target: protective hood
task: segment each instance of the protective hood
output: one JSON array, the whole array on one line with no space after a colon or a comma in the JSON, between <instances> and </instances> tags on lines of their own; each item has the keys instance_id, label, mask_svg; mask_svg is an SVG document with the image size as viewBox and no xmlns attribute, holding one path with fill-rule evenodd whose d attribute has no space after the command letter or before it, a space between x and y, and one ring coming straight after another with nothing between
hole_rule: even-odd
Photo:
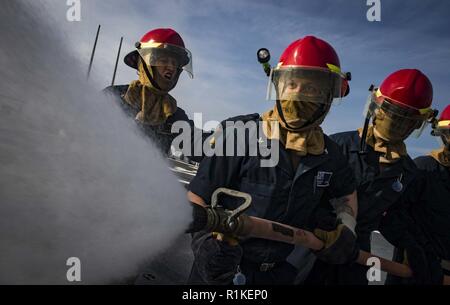
<instances>
[{"instance_id":1,"label":"protective hood","mask_svg":"<svg viewBox=\"0 0 450 305\"><path fill-rule=\"evenodd\" d=\"M380 135L374 127L369 125L366 138L366 143L374 149L374 151L382 153L378 162L388 164L394 163L401 159L402 157L407 156L406 146L402 140L394 142L386 140L382 137ZM361 138L363 132L363 128L359 128L358 131Z\"/></svg>"},{"instance_id":2,"label":"protective hood","mask_svg":"<svg viewBox=\"0 0 450 305\"><path fill-rule=\"evenodd\" d=\"M140 110L136 117L137 120L143 123L151 125L159 125L164 123L168 117L174 114L177 109L177 102L168 92L156 88L148 77L143 64L140 60L138 67L139 79L135 81L131 82L123 99L134 108Z\"/></svg>"},{"instance_id":3,"label":"protective hood","mask_svg":"<svg viewBox=\"0 0 450 305\"><path fill-rule=\"evenodd\" d=\"M442 165L446 167L450 168L450 150L448 146L445 146L431 152L430 151L430 156L431 156L438 162Z\"/></svg>"},{"instance_id":4,"label":"protective hood","mask_svg":"<svg viewBox=\"0 0 450 305\"><path fill-rule=\"evenodd\" d=\"M309 123L307 118L311 117L313 113L317 113L318 108L323 105L307 102L285 101L280 101L278 107L276 106L262 115L262 120L268 123L263 125L265 134L270 139L278 139L283 143L286 149L292 150L301 156L309 154L318 155L323 154L325 146L323 131L320 126L327 114L328 110L313 122ZM273 129L271 122L279 123L279 128ZM278 108L282 108L283 118L280 114Z\"/></svg>"}]
</instances>

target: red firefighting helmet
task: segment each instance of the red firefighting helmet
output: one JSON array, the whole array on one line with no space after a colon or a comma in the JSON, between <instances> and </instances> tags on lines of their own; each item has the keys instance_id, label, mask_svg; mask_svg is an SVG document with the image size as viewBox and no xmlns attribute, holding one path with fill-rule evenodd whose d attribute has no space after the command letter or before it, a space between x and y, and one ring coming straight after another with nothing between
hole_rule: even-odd
<instances>
[{"instance_id":1,"label":"red firefighting helmet","mask_svg":"<svg viewBox=\"0 0 450 305\"><path fill-rule=\"evenodd\" d=\"M300 78L311 79L315 87L311 89L311 93L315 93L316 100L312 99L315 102L329 102L328 98L331 92L331 97L341 97L347 95L349 90L348 82L350 79L349 74L345 74L341 72L339 57L332 46L323 40L312 36L305 36L305 37L295 41L286 48L280 57L279 62L272 72L272 78L268 81L276 86L276 96L272 94L272 90L269 90L268 99L283 99L283 92L286 88L283 87L282 82L278 83L281 79ZM291 98L307 99L312 100L307 91L304 96L291 96Z\"/></svg>"},{"instance_id":2,"label":"red firefighting helmet","mask_svg":"<svg viewBox=\"0 0 450 305\"><path fill-rule=\"evenodd\" d=\"M416 136L420 135L426 124L430 122L435 112L431 107L433 95L433 88L429 79L420 71L416 69L403 69L390 74L374 92L369 96L368 109L373 116L377 116L377 130L385 136L389 140L399 140L404 139L411 134L412 131L417 130Z\"/></svg>"},{"instance_id":3,"label":"red firefighting helmet","mask_svg":"<svg viewBox=\"0 0 450 305\"><path fill-rule=\"evenodd\" d=\"M450 105L448 105L444 110L437 121L436 119L433 125L433 129L431 134L434 136L441 136L445 144L450 144Z\"/></svg>"},{"instance_id":4,"label":"red firefighting helmet","mask_svg":"<svg viewBox=\"0 0 450 305\"><path fill-rule=\"evenodd\" d=\"M148 66L167 65L167 57L175 59L176 67L177 68L185 70L189 73L191 77L193 76L192 65L192 57L190 51L186 48L183 40L177 32L169 28L158 28L150 31L144 35L136 45L137 50L131 52L125 56L124 61L127 65L137 70L139 56L143 59Z\"/></svg>"}]
</instances>

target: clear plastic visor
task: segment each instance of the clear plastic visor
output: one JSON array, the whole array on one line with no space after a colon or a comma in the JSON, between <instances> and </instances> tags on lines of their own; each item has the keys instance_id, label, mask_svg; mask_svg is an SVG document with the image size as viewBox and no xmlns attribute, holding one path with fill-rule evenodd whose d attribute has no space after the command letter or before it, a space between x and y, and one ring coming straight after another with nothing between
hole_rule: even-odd
<instances>
[{"instance_id":1,"label":"clear plastic visor","mask_svg":"<svg viewBox=\"0 0 450 305\"><path fill-rule=\"evenodd\" d=\"M274 100L303 101L324 104L330 104L333 97L341 97L342 78L339 74L323 69L299 67L284 67L272 69L269 79L267 94L267 100Z\"/></svg>"},{"instance_id":2,"label":"clear plastic visor","mask_svg":"<svg viewBox=\"0 0 450 305\"><path fill-rule=\"evenodd\" d=\"M371 93L368 98L365 109L364 115L370 114L370 116L374 118L377 130L388 138L394 140L406 139L411 134L416 137L419 137L427 125L432 114L432 110L423 111L410 107L397 105L383 96L376 97L374 93Z\"/></svg>"},{"instance_id":3,"label":"clear plastic visor","mask_svg":"<svg viewBox=\"0 0 450 305\"><path fill-rule=\"evenodd\" d=\"M161 44L157 47L149 47L138 49L139 54L146 64L150 67L152 66L157 67L167 67L170 71L170 69L177 70L186 70L192 79L193 77L192 56L190 50L169 44Z\"/></svg>"},{"instance_id":4,"label":"clear plastic visor","mask_svg":"<svg viewBox=\"0 0 450 305\"><path fill-rule=\"evenodd\" d=\"M433 135L436 136L442 137L446 139L447 143L450 143L450 125L449 127L441 128L435 128L433 131Z\"/></svg>"}]
</instances>

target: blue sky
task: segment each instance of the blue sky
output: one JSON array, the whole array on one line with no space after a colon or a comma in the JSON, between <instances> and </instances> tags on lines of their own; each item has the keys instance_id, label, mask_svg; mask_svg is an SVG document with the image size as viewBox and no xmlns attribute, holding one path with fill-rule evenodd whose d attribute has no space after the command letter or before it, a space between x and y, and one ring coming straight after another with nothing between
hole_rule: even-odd
<instances>
[{"instance_id":1,"label":"blue sky","mask_svg":"<svg viewBox=\"0 0 450 305\"><path fill-rule=\"evenodd\" d=\"M368 22L366 18L368 7L365 0L269 1L229 1L201 0L197 1L103 0L81 0L83 21L70 23L65 20L66 1L53 1L49 10L67 33L68 44L87 66L97 25L102 23L102 30L94 63L93 78L101 88L110 82L120 36L124 36L123 56L146 31L159 27L171 27L182 35L186 45L193 53L194 79L189 79L187 75L182 76L176 89L172 92L181 107L189 113L202 112L205 120L221 120L234 115L264 111L272 107L271 102L265 100L267 79L256 59L256 50L263 46L271 50L272 56L271 64L275 64L281 53L291 42L306 35L316 35L332 44L340 57L343 70L352 72L351 93L340 105L333 107L323 126L327 133L354 129L361 126L363 119L362 114L370 84L378 85L389 73L402 68L418 68L428 75L434 85L434 107L441 109L450 102L447 92L450 82L450 22L448 18L450 11L450 1L381 0L381 22ZM420 139L408 139L408 148L411 155L418 156L439 145L436 139L430 136L428 128ZM116 83L127 83L135 78L135 72L120 62Z\"/></svg>"}]
</instances>

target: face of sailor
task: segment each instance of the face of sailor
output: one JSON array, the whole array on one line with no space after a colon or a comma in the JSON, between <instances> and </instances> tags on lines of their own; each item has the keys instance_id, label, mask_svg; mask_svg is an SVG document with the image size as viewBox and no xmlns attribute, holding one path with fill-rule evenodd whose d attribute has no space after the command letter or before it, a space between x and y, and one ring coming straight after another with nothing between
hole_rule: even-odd
<instances>
[{"instance_id":1,"label":"face of sailor","mask_svg":"<svg viewBox=\"0 0 450 305\"><path fill-rule=\"evenodd\" d=\"M300 95L308 97L317 97L322 96L322 90L316 86L315 82L306 78L296 77L290 77L280 81L279 87L281 95L279 100L295 100L295 96L296 97Z\"/></svg>"},{"instance_id":2,"label":"face of sailor","mask_svg":"<svg viewBox=\"0 0 450 305\"><path fill-rule=\"evenodd\" d=\"M162 90L168 91L174 88L178 80L180 72L178 61L173 57L168 56L164 56L160 58L155 62L155 69L157 73L155 76L156 81Z\"/></svg>"}]
</instances>

